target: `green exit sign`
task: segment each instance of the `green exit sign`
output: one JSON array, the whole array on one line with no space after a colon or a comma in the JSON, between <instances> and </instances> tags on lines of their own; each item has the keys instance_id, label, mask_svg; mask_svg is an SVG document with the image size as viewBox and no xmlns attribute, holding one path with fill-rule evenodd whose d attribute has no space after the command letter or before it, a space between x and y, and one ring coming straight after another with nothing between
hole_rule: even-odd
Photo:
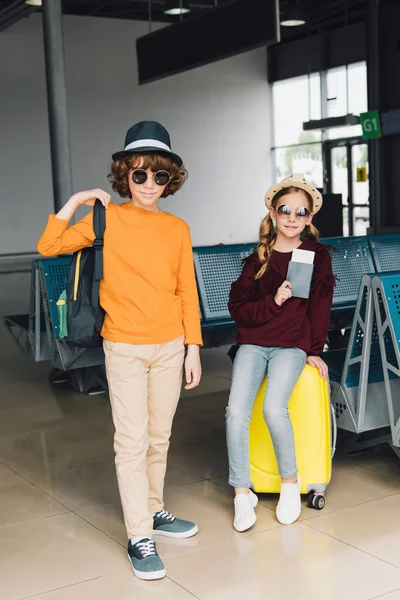
<instances>
[{"instance_id":1,"label":"green exit sign","mask_svg":"<svg viewBox=\"0 0 400 600\"><path fill-rule=\"evenodd\" d=\"M360 114L360 123L362 127L363 138L366 139L381 138L381 128L379 115L379 111L370 111L365 113Z\"/></svg>"}]
</instances>

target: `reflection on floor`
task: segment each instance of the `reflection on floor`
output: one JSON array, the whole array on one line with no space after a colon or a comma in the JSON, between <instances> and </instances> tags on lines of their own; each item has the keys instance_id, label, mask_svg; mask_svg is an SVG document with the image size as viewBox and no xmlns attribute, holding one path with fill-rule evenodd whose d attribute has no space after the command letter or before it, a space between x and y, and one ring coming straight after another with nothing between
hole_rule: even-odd
<instances>
[{"instance_id":1,"label":"reflection on floor","mask_svg":"<svg viewBox=\"0 0 400 600\"><path fill-rule=\"evenodd\" d=\"M352 458L335 461L333 479L327 494L327 506L321 514L304 506L300 522L290 527L280 527L275 518L276 497L260 496L257 525L246 534L237 534L232 527L232 494L227 484L227 467L224 428L224 413L230 382L231 365L224 349L203 352L205 375L200 388L193 393L183 393L174 425L165 495L167 509L199 523L200 532L196 537L185 541L163 539L157 544L168 569L168 578L159 582L139 582L133 575L126 558L126 542L114 472L112 438L113 428L108 401L105 396L88 397L75 394L65 385L53 387L48 384L49 365L30 363L21 355L4 329L0 329L0 600L20 600L33 597L42 600L142 600L152 598L163 600L238 600L245 597L254 600L343 600L400 599L400 462L389 449L380 448ZM29 274L0 275L0 315L26 311Z\"/></svg>"}]
</instances>

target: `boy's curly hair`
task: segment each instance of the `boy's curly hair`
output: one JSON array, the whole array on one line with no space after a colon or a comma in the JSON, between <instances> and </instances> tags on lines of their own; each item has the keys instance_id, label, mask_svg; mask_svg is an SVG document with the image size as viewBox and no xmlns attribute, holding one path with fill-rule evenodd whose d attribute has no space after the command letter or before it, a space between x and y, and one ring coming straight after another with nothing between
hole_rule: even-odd
<instances>
[{"instance_id":1,"label":"boy's curly hair","mask_svg":"<svg viewBox=\"0 0 400 600\"><path fill-rule=\"evenodd\" d=\"M110 172L108 177L113 189L123 198L131 197L128 178L130 170L139 167L145 170L149 169L154 173L160 170L164 170L169 172L171 179L161 196L165 198L176 193L182 187L188 176L188 173L184 166L180 167L166 155L161 153L155 153L151 153L135 154L129 153L112 163Z\"/></svg>"}]
</instances>

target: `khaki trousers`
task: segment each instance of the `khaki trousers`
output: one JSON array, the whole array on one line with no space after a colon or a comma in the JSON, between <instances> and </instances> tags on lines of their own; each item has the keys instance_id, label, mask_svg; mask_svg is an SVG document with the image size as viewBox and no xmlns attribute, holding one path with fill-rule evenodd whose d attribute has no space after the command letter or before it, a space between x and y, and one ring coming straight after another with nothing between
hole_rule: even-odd
<instances>
[{"instance_id":1,"label":"khaki trousers","mask_svg":"<svg viewBox=\"0 0 400 600\"><path fill-rule=\"evenodd\" d=\"M114 446L116 457L116 468L119 488L128 538L139 535L151 536L153 527L153 513L163 509L163 493L169 443L173 419L181 393L184 355L184 337L162 344L135 345L104 340L107 376L115 431Z\"/></svg>"}]
</instances>

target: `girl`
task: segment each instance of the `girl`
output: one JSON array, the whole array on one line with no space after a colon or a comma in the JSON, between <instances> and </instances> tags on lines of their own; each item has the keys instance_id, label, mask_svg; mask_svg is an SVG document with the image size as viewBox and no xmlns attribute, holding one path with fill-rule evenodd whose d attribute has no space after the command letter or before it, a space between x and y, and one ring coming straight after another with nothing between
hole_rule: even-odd
<instances>
[{"instance_id":1,"label":"girl","mask_svg":"<svg viewBox=\"0 0 400 600\"><path fill-rule=\"evenodd\" d=\"M281 524L292 524L301 514L300 481L297 472L293 433L288 410L288 403L293 389L306 363L318 369L321 376L327 378L328 368L320 357L327 335L334 285L329 248L318 241L318 232L312 224L312 218L322 207L322 198L318 191L300 175L292 175L270 188L264 199L269 211L260 228L260 241L256 252L245 260L241 277L232 285L229 303L230 313L239 326L237 339L240 346L234 362L232 386L226 416L229 463L229 482L235 489L234 507L235 511L234 528L240 532L249 529L256 521L255 508L259 498L250 490L249 455L249 424L256 395L268 370L268 385L263 410L273 443L282 481L280 497L276 513ZM314 269L309 300L292 297L291 285L286 279L289 261L295 248L315 251Z\"/></svg>"},{"instance_id":2,"label":"girl","mask_svg":"<svg viewBox=\"0 0 400 600\"><path fill-rule=\"evenodd\" d=\"M179 519L164 509L163 491L172 422L180 395L185 349L187 344L186 371L186 390L199 386L201 375L199 349L202 343L198 300L189 227L180 219L159 209L159 199L173 194L180 189L188 176L181 158L171 151L169 134L163 126L155 122L142 122L133 126L127 133L124 150L114 154L109 178L114 190L129 201L118 205L111 203L109 194L98 188L73 195L57 215L51 215L38 245L39 253L49 256L76 251L93 243L94 237L91 213L74 226L66 228L79 205L93 206L98 197L107 210L104 250L104 276L100 289L100 302L106 314L102 331L111 404L115 429L114 442L118 482L128 539L128 555L136 576L146 580L162 578L167 574L152 538L153 534L179 538L195 536L199 528L193 523Z\"/></svg>"}]
</instances>

